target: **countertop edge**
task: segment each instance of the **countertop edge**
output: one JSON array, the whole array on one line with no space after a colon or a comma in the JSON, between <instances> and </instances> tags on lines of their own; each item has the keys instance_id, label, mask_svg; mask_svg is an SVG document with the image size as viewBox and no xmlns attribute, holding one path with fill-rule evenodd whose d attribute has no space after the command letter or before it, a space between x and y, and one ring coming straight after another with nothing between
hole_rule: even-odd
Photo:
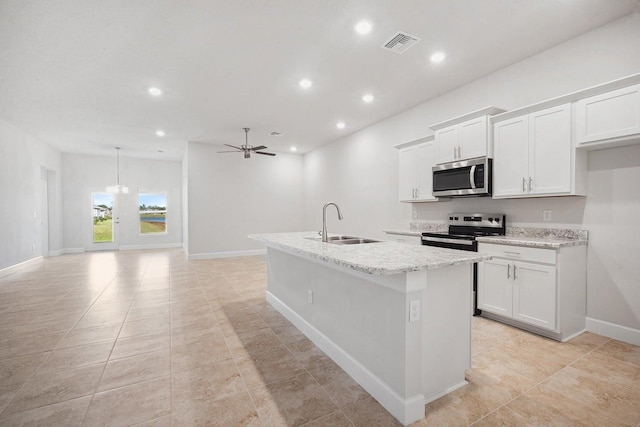
<instances>
[{"instance_id":1,"label":"countertop edge","mask_svg":"<svg viewBox=\"0 0 640 427\"><path fill-rule=\"evenodd\" d=\"M482 237L477 237L476 240L481 243L488 243L515 246L521 246L558 249L562 247L577 246L588 245L588 240L580 239L574 239L570 240L535 238L520 236L484 236Z\"/></svg>"}]
</instances>

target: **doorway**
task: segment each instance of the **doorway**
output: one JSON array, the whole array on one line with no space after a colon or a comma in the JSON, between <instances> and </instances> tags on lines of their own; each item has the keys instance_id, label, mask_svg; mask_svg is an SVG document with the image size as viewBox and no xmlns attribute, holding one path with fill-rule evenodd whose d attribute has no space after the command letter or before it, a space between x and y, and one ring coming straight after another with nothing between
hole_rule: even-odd
<instances>
[{"instance_id":1,"label":"doorway","mask_svg":"<svg viewBox=\"0 0 640 427\"><path fill-rule=\"evenodd\" d=\"M117 206L114 194L110 193L101 192L91 194L91 229L90 238L91 236L90 250L116 250L119 248L118 239L118 232L119 218L117 214Z\"/></svg>"}]
</instances>

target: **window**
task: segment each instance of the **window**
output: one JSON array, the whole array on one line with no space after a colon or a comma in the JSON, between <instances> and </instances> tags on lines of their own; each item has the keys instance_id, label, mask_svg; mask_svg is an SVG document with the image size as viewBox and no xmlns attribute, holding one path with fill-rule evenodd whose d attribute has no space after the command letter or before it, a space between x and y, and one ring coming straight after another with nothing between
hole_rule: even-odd
<instances>
[{"instance_id":1,"label":"window","mask_svg":"<svg viewBox=\"0 0 640 427\"><path fill-rule=\"evenodd\" d=\"M140 234L151 234L166 233L167 229L166 219L167 213L167 194L139 193Z\"/></svg>"},{"instance_id":2,"label":"window","mask_svg":"<svg viewBox=\"0 0 640 427\"><path fill-rule=\"evenodd\" d=\"M113 242L113 195L108 193L93 193L92 197L93 237L93 243L102 243Z\"/></svg>"}]
</instances>

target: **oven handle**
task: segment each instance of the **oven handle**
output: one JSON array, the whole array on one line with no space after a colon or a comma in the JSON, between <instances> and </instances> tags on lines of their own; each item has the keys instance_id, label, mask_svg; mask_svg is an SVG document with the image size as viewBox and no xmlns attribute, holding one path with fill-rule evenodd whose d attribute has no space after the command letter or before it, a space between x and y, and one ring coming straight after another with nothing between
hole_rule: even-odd
<instances>
[{"instance_id":1,"label":"oven handle","mask_svg":"<svg viewBox=\"0 0 640 427\"><path fill-rule=\"evenodd\" d=\"M470 170L470 183L471 189L476 189L475 180L475 173L477 165L473 165Z\"/></svg>"},{"instance_id":2,"label":"oven handle","mask_svg":"<svg viewBox=\"0 0 640 427\"><path fill-rule=\"evenodd\" d=\"M422 236L422 241L428 241L445 243L458 244L472 246L475 242L471 240L453 239L443 238L439 238L427 236Z\"/></svg>"}]
</instances>

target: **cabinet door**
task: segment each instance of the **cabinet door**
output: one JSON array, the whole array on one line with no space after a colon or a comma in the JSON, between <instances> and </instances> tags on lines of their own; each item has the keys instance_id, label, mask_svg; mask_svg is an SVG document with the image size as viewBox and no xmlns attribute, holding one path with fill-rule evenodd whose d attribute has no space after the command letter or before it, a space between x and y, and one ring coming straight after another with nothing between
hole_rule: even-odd
<instances>
[{"instance_id":1,"label":"cabinet door","mask_svg":"<svg viewBox=\"0 0 640 427\"><path fill-rule=\"evenodd\" d=\"M566 104L529 114L529 175L527 179L527 188L529 193L537 195L548 194L566 194L571 192L572 160L571 129L571 104Z\"/></svg>"},{"instance_id":2,"label":"cabinet door","mask_svg":"<svg viewBox=\"0 0 640 427\"><path fill-rule=\"evenodd\" d=\"M508 317L512 317L513 291L512 266L508 261L499 259L493 259L478 263L478 308L493 313Z\"/></svg>"},{"instance_id":3,"label":"cabinet door","mask_svg":"<svg viewBox=\"0 0 640 427\"><path fill-rule=\"evenodd\" d=\"M483 116L461 123L459 126L459 159L465 159L487 156L488 128L488 120L487 116Z\"/></svg>"},{"instance_id":4,"label":"cabinet door","mask_svg":"<svg viewBox=\"0 0 640 427\"><path fill-rule=\"evenodd\" d=\"M457 126L452 126L435 131L436 157L437 164L446 163L456 160L457 150L458 150L459 134Z\"/></svg>"},{"instance_id":5,"label":"cabinet door","mask_svg":"<svg viewBox=\"0 0 640 427\"><path fill-rule=\"evenodd\" d=\"M556 268L552 266L539 265L530 263L516 262L514 273L513 318L532 325L551 330L556 330Z\"/></svg>"},{"instance_id":6,"label":"cabinet door","mask_svg":"<svg viewBox=\"0 0 640 427\"><path fill-rule=\"evenodd\" d=\"M436 200L432 193L433 181L433 175L432 168L435 163L435 148L433 143L427 143L416 147L417 154L416 155L417 162L416 169L417 181L416 179L417 191L417 199L420 201Z\"/></svg>"},{"instance_id":7,"label":"cabinet door","mask_svg":"<svg viewBox=\"0 0 640 427\"><path fill-rule=\"evenodd\" d=\"M576 102L576 140L578 145L636 134L640 133L640 84L590 97Z\"/></svg>"},{"instance_id":8,"label":"cabinet door","mask_svg":"<svg viewBox=\"0 0 640 427\"><path fill-rule=\"evenodd\" d=\"M494 149L493 172L493 197L522 196L527 195L528 165L528 116L525 115L500 122L494 124Z\"/></svg>"},{"instance_id":9,"label":"cabinet door","mask_svg":"<svg viewBox=\"0 0 640 427\"><path fill-rule=\"evenodd\" d=\"M417 147L410 147L399 150L399 201L414 201L417 177L416 178Z\"/></svg>"}]
</instances>

